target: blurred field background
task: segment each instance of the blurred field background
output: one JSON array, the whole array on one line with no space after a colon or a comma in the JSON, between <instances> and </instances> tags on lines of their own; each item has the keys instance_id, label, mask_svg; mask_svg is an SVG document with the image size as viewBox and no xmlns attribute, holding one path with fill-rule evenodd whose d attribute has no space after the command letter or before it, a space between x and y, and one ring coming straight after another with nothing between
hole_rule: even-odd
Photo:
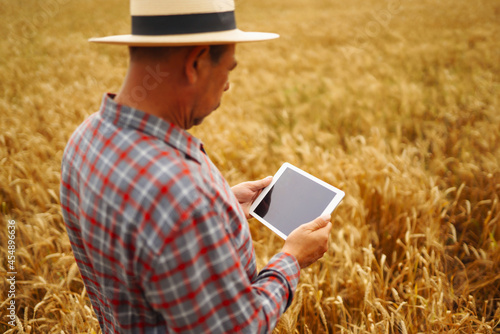
<instances>
[{"instance_id":1,"label":"blurred field background","mask_svg":"<svg viewBox=\"0 0 500 334\"><path fill-rule=\"evenodd\" d=\"M384 0L236 1L240 29L279 32L282 37L276 41L237 46L239 65L231 76L232 88L224 97L222 107L192 132L204 141L208 152L231 184L273 174L285 160L346 191L346 198L334 213L330 252L320 262L303 271L293 305L282 318L274 333L500 333L500 2L493 0ZM0 333L96 333L100 332L71 251L60 212L58 194L61 155L71 133L84 118L98 109L103 92L116 92L126 71L127 51L124 47L89 45L86 38L129 32L128 0L65 0L0 0L0 216ZM16 220L16 284L17 327L7 326L7 220ZM281 248L282 242L257 221L249 221L260 267Z\"/></svg>"}]
</instances>

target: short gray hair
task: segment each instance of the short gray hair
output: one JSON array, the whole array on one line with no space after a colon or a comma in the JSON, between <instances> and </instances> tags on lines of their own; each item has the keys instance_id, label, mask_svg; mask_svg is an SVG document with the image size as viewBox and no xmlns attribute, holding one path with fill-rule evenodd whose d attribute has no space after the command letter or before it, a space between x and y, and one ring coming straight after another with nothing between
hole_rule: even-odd
<instances>
[{"instance_id":1,"label":"short gray hair","mask_svg":"<svg viewBox=\"0 0 500 334\"><path fill-rule=\"evenodd\" d=\"M170 55L181 50L188 48L193 48L193 46L167 47L145 47L129 46L130 59L133 61L137 61L141 59L159 60L163 60L167 59ZM229 48L229 46L225 44L219 45L209 45L209 51L210 57L213 64L218 64L220 60L225 53Z\"/></svg>"}]
</instances>

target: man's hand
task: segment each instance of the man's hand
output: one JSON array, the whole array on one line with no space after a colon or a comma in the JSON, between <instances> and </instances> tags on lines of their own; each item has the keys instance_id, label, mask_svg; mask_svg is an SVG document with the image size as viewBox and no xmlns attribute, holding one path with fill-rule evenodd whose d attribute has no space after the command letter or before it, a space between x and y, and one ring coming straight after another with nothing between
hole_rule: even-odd
<instances>
[{"instance_id":1,"label":"man's hand","mask_svg":"<svg viewBox=\"0 0 500 334\"><path fill-rule=\"evenodd\" d=\"M242 207L247 218L249 218L249 211L251 205L261 192L263 188L264 188L270 184L272 180L272 175L265 178L257 181L253 181L243 182L231 188L235 196Z\"/></svg>"},{"instance_id":2,"label":"man's hand","mask_svg":"<svg viewBox=\"0 0 500 334\"><path fill-rule=\"evenodd\" d=\"M281 251L295 256L301 268L304 268L320 259L328 249L328 245L329 235L332 225L330 221L331 217L330 215L320 217L310 222L300 226L289 234Z\"/></svg>"}]
</instances>

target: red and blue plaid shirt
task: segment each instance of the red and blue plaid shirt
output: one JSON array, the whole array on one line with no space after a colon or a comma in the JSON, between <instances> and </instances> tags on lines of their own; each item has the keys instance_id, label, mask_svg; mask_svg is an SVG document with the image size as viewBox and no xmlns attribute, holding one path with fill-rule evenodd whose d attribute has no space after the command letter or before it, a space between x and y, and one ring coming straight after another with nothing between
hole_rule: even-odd
<instances>
[{"instance_id":1,"label":"red and blue plaid shirt","mask_svg":"<svg viewBox=\"0 0 500 334\"><path fill-rule=\"evenodd\" d=\"M113 95L105 95L100 111L92 115L78 127L67 145L62 162L61 201L63 214L73 251L89 296L104 333L259 333L272 331L279 317L290 303L298 281L300 268L294 257L283 253L276 254L261 272L257 274L255 255L248 226L242 209L226 181L204 152L200 141L185 131L156 117L114 102Z\"/></svg>"}]
</instances>

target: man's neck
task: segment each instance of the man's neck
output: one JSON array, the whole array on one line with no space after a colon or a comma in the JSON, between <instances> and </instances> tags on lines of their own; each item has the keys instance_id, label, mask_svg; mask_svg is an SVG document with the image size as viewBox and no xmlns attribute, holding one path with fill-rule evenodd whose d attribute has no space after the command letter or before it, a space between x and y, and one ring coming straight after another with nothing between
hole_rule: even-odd
<instances>
[{"instance_id":1,"label":"man's neck","mask_svg":"<svg viewBox=\"0 0 500 334\"><path fill-rule=\"evenodd\" d=\"M114 100L118 103L124 105L137 109L160 118L181 128L185 128L183 117L185 107L182 103L182 93L177 91L177 86L171 83L168 72L154 72L150 67L146 67L146 70L141 71L135 70L129 70L121 88Z\"/></svg>"}]
</instances>

